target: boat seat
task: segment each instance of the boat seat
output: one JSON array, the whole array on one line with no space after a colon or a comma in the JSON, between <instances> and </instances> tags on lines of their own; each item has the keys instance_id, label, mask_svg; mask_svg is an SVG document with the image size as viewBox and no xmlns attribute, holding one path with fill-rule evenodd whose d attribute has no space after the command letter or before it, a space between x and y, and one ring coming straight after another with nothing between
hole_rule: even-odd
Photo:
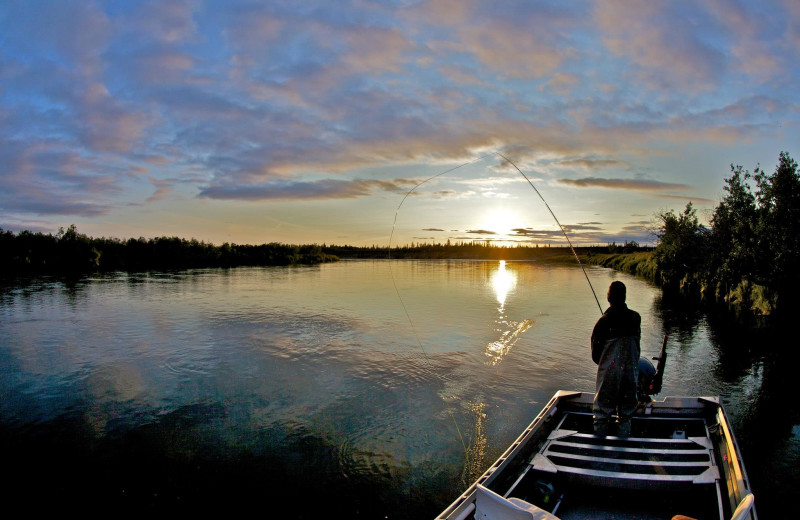
<instances>
[{"instance_id":1,"label":"boat seat","mask_svg":"<svg viewBox=\"0 0 800 520\"><path fill-rule=\"evenodd\" d=\"M754 502L754 495L751 493L747 493L742 499L735 510L730 520L743 520L748 517L753 506Z\"/></svg>"},{"instance_id":2,"label":"boat seat","mask_svg":"<svg viewBox=\"0 0 800 520\"><path fill-rule=\"evenodd\" d=\"M752 493L746 493L731 516L731 520L745 520L749 515L754 503L754 497ZM696 519L682 515L676 515L670 520L696 520Z\"/></svg>"},{"instance_id":3,"label":"boat seat","mask_svg":"<svg viewBox=\"0 0 800 520\"><path fill-rule=\"evenodd\" d=\"M507 499L483 486L478 484L476 490L476 511L474 516L475 520L558 520L557 517L542 509L521 499L513 498Z\"/></svg>"},{"instance_id":4,"label":"boat seat","mask_svg":"<svg viewBox=\"0 0 800 520\"><path fill-rule=\"evenodd\" d=\"M532 459L531 464L535 469L551 473L561 472L589 479L600 480L611 485L617 480L623 486L632 480L667 484L678 483L701 484L715 484L720 478L719 470L714 461L713 450L710 439L703 437L690 437L685 439L601 437L590 434L582 434L573 430L557 429L551 433L543 450Z\"/></svg>"}]
</instances>

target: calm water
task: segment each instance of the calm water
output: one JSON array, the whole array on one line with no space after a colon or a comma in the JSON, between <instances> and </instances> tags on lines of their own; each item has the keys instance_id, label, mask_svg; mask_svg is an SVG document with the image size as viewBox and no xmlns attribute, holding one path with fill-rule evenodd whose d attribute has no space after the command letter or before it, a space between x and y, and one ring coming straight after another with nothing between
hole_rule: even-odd
<instances>
[{"instance_id":1,"label":"calm water","mask_svg":"<svg viewBox=\"0 0 800 520\"><path fill-rule=\"evenodd\" d=\"M436 515L516 437L558 389L593 390L595 369L588 352L588 334L600 313L580 268L511 262L449 261L345 261L316 267L199 270L170 273L116 274L72 281L40 280L2 287L0 294L0 431L4 466L15 482L2 492L7 498L55 510L185 512L273 510L273 500L294 504L299 519L326 513L364 518L428 518ZM662 395L722 395L743 449L761 518L778 518L799 483L800 419L793 396L797 354L779 354L775 333L744 334L680 304L663 301L660 291L639 279L593 267L587 271L601 300L610 281L621 278L628 286L628 304L643 315L643 355L655 355L664 334L669 332L669 360Z\"/></svg>"}]
</instances>

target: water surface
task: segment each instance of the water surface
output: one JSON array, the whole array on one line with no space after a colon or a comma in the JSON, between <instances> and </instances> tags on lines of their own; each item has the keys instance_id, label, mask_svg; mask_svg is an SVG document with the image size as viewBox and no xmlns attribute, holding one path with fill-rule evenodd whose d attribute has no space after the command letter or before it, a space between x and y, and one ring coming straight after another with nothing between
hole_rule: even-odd
<instances>
[{"instance_id":1,"label":"water surface","mask_svg":"<svg viewBox=\"0 0 800 520\"><path fill-rule=\"evenodd\" d=\"M40 279L6 285L0 294L0 432L6 466L16 478L8 496L27 497L55 510L82 510L88 506L114 510L195 512L262 509L274 499L302 503L297 519L330 511L362 518L422 518L435 516L515 438L558 389L593 390L595 368L589 355L588 338L600 311L581 270L572 266L546 266L531 262L461 261L347 261L311 267L214 269L165 273L113 274L75 280ZM659 291L644 281L605 269L587 269L601 302L609 282L621 278L628 287L628 304L642 314L643 355L655 355L666 332L670 337L670 357L662 395L720 395L733 418L751 476L769 497L785 496L798 481L798 407L785 404L789 368L783 359L750 347L764 339L743 337L695 309L663 301ZM769 511L756 488L759 512Z\"/></svg>"}]
</instances>

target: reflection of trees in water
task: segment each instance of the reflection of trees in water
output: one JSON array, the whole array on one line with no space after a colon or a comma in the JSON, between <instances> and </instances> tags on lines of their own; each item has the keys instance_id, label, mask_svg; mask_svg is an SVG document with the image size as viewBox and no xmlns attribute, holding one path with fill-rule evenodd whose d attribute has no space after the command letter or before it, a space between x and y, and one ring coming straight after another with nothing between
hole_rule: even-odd
<instances>
[{"instance_id":1,"label":"reflection of trees in water","mask_svg":"<svg viewBox=\"0 0 800 520\"><path fill-rule=\"evenodd\" d=\"M693 348L702 341L703 336L707 335L709 348L713 350L716 361L714 367L710 371L716 380L728 384L738 383L742 378L750 375L753 369L758 369L762 340L758 338L759 333L757 329L748 328L728 315L716 312L692 299L670 294L662 294L655 302L656 311L661 317L665 333L669 335L671 343L677 343L683 348Z\"/></svg>"},{"instance_id":2,"label":"reflection of trees in water","mask_svg":"<svg viewBox=\"0 0 800 520\"><path fill-rule=\"evenodd\" d=\"M691 339L696 331L702 319L702 312L700 307L692 301L684 298L679 295L674 295L663 292L660 296L656 297L654 304L656 314L660 316L664 327L664 331L672 337L676 337Z\"/></svg>"},{"instance_id":3,"label":"reflection of trees in water","mask_svg":"<svg viewBox=\"0 0 800 520\"><path fill-rule=\"evenodd\" d=\"M800 357L796 351L788 351L795 347L780 343L781 337L788 337L771 331L762 338L773 343L782 352L769 352L763 356L761 385L756 389L751 400L747 402L739 412L734 428L743 453L746 466L755 494L759 499L759 514L765 518L790 518L782 504L791 503L800 484L800 432L800 407L797 400L797 369Z\"/></svg>"},{"instance_id":4,"label":"reflection of trees in water","mask_svg":"<svg viewBox=\"0 0 800 520\"><path fill-rule=\"evenodd\" d=\"M33 299L39 298L50 297L56 294L63 294L69 303L77 303L84 295L89 282L78 277L53 277L43 276L41 277L20 277L6 280L0 283L0 304L7 305L12 305L29 302Z\"/></svg>"},{"instance_id":5,"label":"reflection of trees in water","mask_svg":"<svg viewBox=\"0 0 800 520\"><path fill-rule=\"evenodd\" d=\"M796 336L785 324L768 328L755 328L722 311L716 312L679 296L664 295L656 301L657 312L661 315L665 331L683 345L697 344L700 327L708 337L709 345L716 357L715 367L710 372L717 381L732 386L740 385L749 377L753 386L747 397L738 395L737 408L727 410L733 421L733 428L742 452L748 474L755 494L758 498L758 511L763 518L782 518L785 514L780 504L789 503L800 484L800 420L800 402L796 397L800 353L791 339Z\"/></svg>"}]
</instances>

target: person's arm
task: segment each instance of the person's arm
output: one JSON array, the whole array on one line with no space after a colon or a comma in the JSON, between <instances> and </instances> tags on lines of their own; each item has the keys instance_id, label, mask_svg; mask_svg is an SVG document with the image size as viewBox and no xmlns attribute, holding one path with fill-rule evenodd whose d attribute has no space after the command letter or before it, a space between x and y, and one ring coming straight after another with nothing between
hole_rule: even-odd
<instances>
[{"instance_id":1,"label":"person's arm","mask_svg":"<svg viewBox=\"0 0 800 520\"><path fill-rule=\"evenodd\" d=\"M601 357L604 345L604 334L602 333L603 327L602 325L603 317L601 317L596 324L593 330L590 342L591 355L595 364L599 364L600 357Z\"/></svg>"}]
</instances>

